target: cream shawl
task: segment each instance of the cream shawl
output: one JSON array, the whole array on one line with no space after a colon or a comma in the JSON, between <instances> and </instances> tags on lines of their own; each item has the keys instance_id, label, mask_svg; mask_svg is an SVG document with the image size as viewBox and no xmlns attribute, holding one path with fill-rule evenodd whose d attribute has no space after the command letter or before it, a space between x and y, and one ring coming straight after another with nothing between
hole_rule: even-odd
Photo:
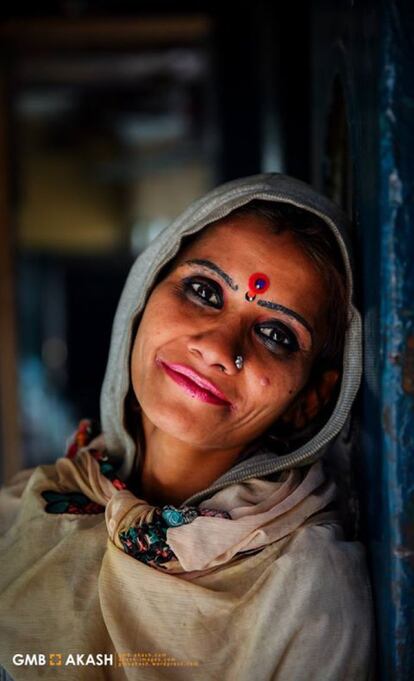
<instances>
[{"instance_id":1,"label":"cream shawl","mask_svg":"<svg viewBox=\"0 0 414 681\"><path fill-rule=\"evenodd\" d=\"M9 528L0 540L2 559L0 606L2 615L0 646L1 662L16 681L38 678L80 681L86 679L179 680L290 681L303 678L312 679L359 681L368 678L371 630L371 605L361 545L344 541L333 513L320 511L335 497L334 485L325 479L320 462L313 464L304 474L292 469L278 483L256 479L230 486L203 502L204 507L227 510L232 519L200 517L191 523L168 531L167 538L178 559L173 574L147 566L123 552L118 539L118 530L152 509L127 490L117 490L100 472L95 460L83 449L75 461L61 459L53 466L42 466L19 477L0 494L0 511L6 505ZM105 507L105 514L91 515L45 514L41 491L68 491L77 488ZM12 662L15 653L60 654L63 666L18 666ZM112 655L112 664L97 666L99 654ZM77 655L82 655L84 664L73 666Z\"/></svg>"}]
</instances>

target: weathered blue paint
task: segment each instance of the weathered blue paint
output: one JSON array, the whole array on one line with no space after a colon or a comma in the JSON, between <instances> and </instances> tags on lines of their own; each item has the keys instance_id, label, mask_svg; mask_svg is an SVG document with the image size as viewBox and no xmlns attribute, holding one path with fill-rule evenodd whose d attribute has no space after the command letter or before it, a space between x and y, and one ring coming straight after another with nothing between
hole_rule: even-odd
<instances>
[{"instance_id":1,"label":"weathered blue paint","mask_svg":"<svg viewBox=\"0 0 414 681\"><path fill-rule=\"evenodd\" d=\"M413 75L414 53L412 37L414 28L413 13L405 2L389 2L384 5L382 37L380 105L380 214L381 236L381 367L382 416L383 420L382 491L385 502L388 544L383 545L383 550L388 552L389 575L382 576L382 588L386 588L389 579L390 588L381 592L382 616L388 618L388 632L382 622L383 634L389 634L388 649L384 662L390 679L414 679L414 376L413 371L414 359L414 82Z\"/></svg>"},{"instance_id":2,"label":"weathered blue paint","mask_svg":"<svg viewBox=\"0 0 414 681\"><path fill-rule=\"evenodd\" d=\"M356 261L359 283L357 297L364 316L364 380L361 393L361 429L360 448L355 461L358 474L362 516L362 534L368 549L377 624L377 678L381 681L412 681L414 677L414 76L414 7L406 0L358 1L331 3L325 0L314 3L313 32L314 62L314 180L322 188L321 171L326 120L333 78L339 76L345 96L353 177Z\"/></svg>"}]
</instances>

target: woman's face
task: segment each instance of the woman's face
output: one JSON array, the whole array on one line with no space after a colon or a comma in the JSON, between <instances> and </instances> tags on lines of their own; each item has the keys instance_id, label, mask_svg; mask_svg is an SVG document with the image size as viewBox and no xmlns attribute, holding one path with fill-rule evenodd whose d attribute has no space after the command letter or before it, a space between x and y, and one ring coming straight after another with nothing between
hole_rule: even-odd
<instances>
[{"instance_id":1,"label":"woman's face","mask_svg":"<svg viewBox=\"0 0 414 681\"><path fill-rule=\"evenodd\" d=\"M206 229L199 238L180 253L171 272L153 291L145 307L134 343L131 361L132 387L145 416L153 426L178 439L199 448L216 449L243 447L256 438L284 414L307 383L314 359L324 340L326 329L324 322L326 299L323 280L312 262L289 233L273 235L263 218L242 216L217 223ZM245 297L250 276L257 272L266 274L270 282L269 289L250 302ZM243 356L244 364L241 371L235 366L235 357Z\"/></svg>"}]
</instances>

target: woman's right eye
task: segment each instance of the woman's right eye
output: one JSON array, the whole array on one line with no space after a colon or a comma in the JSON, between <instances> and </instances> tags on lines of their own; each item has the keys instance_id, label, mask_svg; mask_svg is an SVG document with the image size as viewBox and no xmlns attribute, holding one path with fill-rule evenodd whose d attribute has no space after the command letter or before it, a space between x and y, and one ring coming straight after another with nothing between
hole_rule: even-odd
<instances>
[{"instance_id":1,"label":"woman's right eye","mask_svg":"<svg viewBox=\"0 0 414 681\"><path fill-rule=\"evenodd\" d=\"M185 280L184 281L184 288L187 294L192 298L194 298L202 304L219 309L223 306L223 300L221 290L219 286L215 282L208 280L190 278Z\"/></svg>"}]
</instances>

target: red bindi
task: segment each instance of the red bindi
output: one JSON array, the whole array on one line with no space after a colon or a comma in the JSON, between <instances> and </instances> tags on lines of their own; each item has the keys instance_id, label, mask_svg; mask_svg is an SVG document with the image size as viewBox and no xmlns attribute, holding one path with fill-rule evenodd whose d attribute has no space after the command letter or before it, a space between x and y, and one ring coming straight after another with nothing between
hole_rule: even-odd
<instances>
[{"instance_id":1,"label":"red bindi","mask_svg":"<svg viewBox=\"0 0 414 681\"><path fill-rule=\"evenodd\" d=\"M257 272L252 274L249 278L248 283L248 290L245 295L246 300L251 302L255 299L257 294L262 294L267 291L270 285L270 281L267 275L261 272Z\"/></svg>"}]
</instances>

